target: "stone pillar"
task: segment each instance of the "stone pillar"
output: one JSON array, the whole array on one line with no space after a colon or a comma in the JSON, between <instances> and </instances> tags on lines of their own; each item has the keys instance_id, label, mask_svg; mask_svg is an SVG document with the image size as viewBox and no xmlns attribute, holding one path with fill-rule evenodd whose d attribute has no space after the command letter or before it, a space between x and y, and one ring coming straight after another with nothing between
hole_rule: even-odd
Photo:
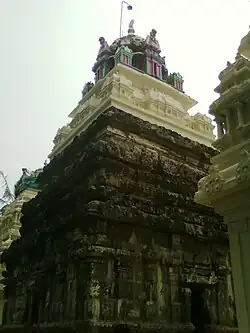
<instances>
[{"instance_id":1,"label":"stone pillar","mask_svg":"<svg viewBox=\"0 0 250 333\"><path fill-rule=\"evenodd\" d=\"M244 120L242 111L242 107L241 103L237 103L237 112L238 122L239 126L243 126L244 124Z\"/></svg>"},{"instance_id":2,"label":"stone pillar","mask_svg":"<svg viewBox=\"0 0 250 333\"><path fill-rule=\"evenodd\" d=\"M218 138L219 138L224 135L222 122L221 121L219 118L215 118L215 121L217 125L217 134Z\"/></svg>"},{"instance_id":3,"label":"stone pillar","mask_svg":"<svg viewBox=\"0 0 250 333\"><path fill-rule=\"evenodd\" d=\"M225 122L226 124L226 131L229 132L231 131L231 123L230 110L226 110Z\"/></svg>"},{"instance_id":4,"label":"stone pillar","mask_svg":"<svg viewBox=\"0 0 250 333\"><path fill-rule=\"evenodd\" d=\"M213 158L212 161L213 166L208 176L200 180L198 184L198 191L195 196L195 201L198 203L212 206L216 212L223 216L228 228L234 287L238 324L240 333L250 333L250 239L250 153L247 152L250 150L250 142L247 142L241 146L241 152L236 149L224 153Z\"/></svg>"},{"instance_id":5,"label":"stone pillar","mask_svg":"<svg viewBox=\"0 0 250 333\"><path fill-rule=\"evenodd\" d=\"M233 270L233 277L234 287L236 299L236 305L238 321L239 328L240 332L248 333L250 326L250 271L249 253L250 235L250 230L249 226L250 218L244 218L228 223L231 255L232 266Z\"/></svg>"}]
</instances>

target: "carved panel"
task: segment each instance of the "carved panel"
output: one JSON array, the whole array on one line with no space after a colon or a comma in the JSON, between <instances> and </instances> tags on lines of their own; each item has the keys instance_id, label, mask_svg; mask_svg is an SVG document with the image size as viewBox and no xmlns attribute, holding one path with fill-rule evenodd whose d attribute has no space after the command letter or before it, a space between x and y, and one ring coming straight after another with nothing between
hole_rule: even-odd
<instances>
[{"instance_id":1,"label":"carved panel","mask_svg":"<svg viewBox=\"0 0 250 333\"><path fill-rule=\"evenodd\" d=\"M156 265L151 263L147 263L145 277L145 291L146 299L150 302L155 301L157 297L156 289L156 285L157 279L156 281L157 276Z\"/></svg>"},{"instance_id":2,"label":"carved panel","mask_svg":"<svg viewBox=\"0 0 250 333\"><path fill-rule=\"evenodd\" d=\"M187 288L188 289L183 289L181 294L182 306L181 311L182 309L182 317L184 322L188 323L190 321L191 311L191 290Z\"/></svg>"},{"instance_id":3,"label":"carved panel","mask_svg":"<svg viewBox=\"0 0 250 333\"><path fill-rule=\"evenodd\" d=\"M21 286L19 286L16 291L16 297L15 312L13 316L13 322L19 324L23 323L22 322L25 309L26 301L26 296L24 292L23 291Z\"/></svg>"},{"instance_id":4,"label":"carved panel","mask_svg":"<svg viewBox=\"0 0 250 333\"><path fill-rule=\"evenodd\" d=\"M181 320L181 310L183 305L180 303L175 302L173 303L172 304L172 322L175 323L179 323Z\"/></svg>"},{"instance_id":5,"label":"carved panel","mask_svg":"<svg viewBox=\"0 0 250 333\"><path fill-rule=\"evenodd\" d=\"M119 298L132 299L133 299L133 263L129 259L125 258L120 260L117 263L117 294Z\"/></svg>"},{"instance_id":6,"label":"carved panel","mask_svg":"<svg viewBox=\"0 0 250 333\"><path fill-rule=\"evenodd\" d=\"M218 290L217 285L211 289L207 291L206 290L205 298L207 301L208 308L210 313L212 324L216 324L219 320L218 315Z\"/></svg>"},{"instance_id":7,"label":"carved panel","mask_svg":"<svg viewBox=\"0 0 250 333\"><path fill-rule=\"evenodd\" d=\"M65 293L65 300L66 314L65 314L68 319L74 319L76 315L76 306L77 298L76 300L77 290L77 281L74 266L72 265L68 268L67 275L67 283Z\"/></svg>"},{"instance_id":8,"label":"carved panel","mask_svg":"<svg viewBox=\"0 0 250 333\"><path fill-rule=\"evenodd\" d=\"M212 166L209 171L209 175L201 179L198 183L198 189L205 192L208 196L215 195L219 193L222 189L223 187L224 181L221 176L219 172L215 166Z\"/></svg>"},{"instance_id":9,"label":"carved panel","mask_svg":"<svg viewBox=\"0 0 250 333\"><path fill-rule=\"evenodd\" d=\"M225 326L228 322L229 310L229 306L227 298L227 290L226 285L224 281L220 281L218 285L218 293L217 298L218 296L218 313L219 321L222 325L224 324Z\"/></svg>"},{"instance_id":10,"label":"carved panel","mask_svg":"<svg viewBox=\"0 0 250 333\"><path fill-rule=\"evenodd\" d=\"M247 151L243 151L242 154L242 159L239 163L236 170L236 179L239 183L242 182L250 180L250 153Z\"/></svg>"},{"instance_id":11,"label":"carved panel","mask_svg":"<svg viewBox=\"0 0 250 333\"><path fill-rule=\"evenodd\" d=\"M107 321L115 319L114 318L115 312L115 308L117 303L116 300L112 299L107 299L103 298L101 302L101 320Z\"/></svg>"},{"instance_id":12,"label":"carved panel","mask_svg":"<svg viewBox=\"0 0 250 333\"><path fill-rule=\"evenodd\" d=\"M181 248L181 236L179 235L172 235L172 247L176 249L179 248Z\"/></svg>"}]
</instances>

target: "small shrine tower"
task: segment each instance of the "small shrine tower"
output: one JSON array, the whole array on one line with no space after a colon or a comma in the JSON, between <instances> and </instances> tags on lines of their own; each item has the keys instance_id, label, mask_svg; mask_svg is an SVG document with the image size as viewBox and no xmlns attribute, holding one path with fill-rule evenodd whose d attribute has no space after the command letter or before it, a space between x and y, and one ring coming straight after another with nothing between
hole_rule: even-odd
<instances>
[{"instance_id":1,"label":"small shrine tower","mask_svg":"<svg viewBox=\"0 0 250 333\"><path fill-rule=\"evenodd\" d=\"M134 28L134 19L129 24L128 34L115 40L110 46L103 36L99 38L100 46L96 60L92 69L95 75L95 83L88 82L84 87L81 100L78 105L69 115L72 120L68 125L59 130L54 140L55 145L49 157L53 158L59 153L71 142L74 137L87 129L99 115L112 106L117 108L151 123L174 131L197 142L210 146L214 139L213 131L214 127L209 116L190 116L188 112L197 102L184 93L183 78L178 72L169 73L166 64L165 57L161 56L161 49L157 37L157 33L154 28L145 38L136 35Z\"/></svg>"},{"instance_id":2,"label":"small shrine tower","mask_svg":"<svg viewBox=\"0 0 250 333\"><path fill-rule=\"evenodd\" d=\"M37 183L37 178L42 169L31 172L29 172L26 168L22 168L23 173L20 179L15 186L15 200L3 208L0 215L0 255L9 248L12 242L20 237L20 233L19 230L21 226L20 220L22 213L21 214L22 207L24 203L29 201L35 197L39 191ZM4 298L3 293L4 286L1 280L0 285L0 325L2 322L2 315ZM0 277L5 270L5 265L0 263Z\"/></svg>"},{"instance_id":3,"label":"small shrine tower","mask_svg":"<svg viewBox=\"0 0 250 333\"><path fill-rule=\"evenodd\" d=\"M196 202L205 205L212 206L216 212L223 216L228 226L228 231L230 242L230 246L238 322L240 333L250 333L250 291L249 287L250 275L249 253L250 235L250 117L250 60L245 56L250 55L249 50L249 35L243 38L239 50L244 51L244 56L238 52L233 63L228 62L226 67L219 75L220 85L214 90L221 95L210 107L210 113L215 116L215 120L217 124L218 138L212 145L221 152L211 159L212 165L209 175L198 182L198 191L195 197Z\"/></svg>"}]
</instances>

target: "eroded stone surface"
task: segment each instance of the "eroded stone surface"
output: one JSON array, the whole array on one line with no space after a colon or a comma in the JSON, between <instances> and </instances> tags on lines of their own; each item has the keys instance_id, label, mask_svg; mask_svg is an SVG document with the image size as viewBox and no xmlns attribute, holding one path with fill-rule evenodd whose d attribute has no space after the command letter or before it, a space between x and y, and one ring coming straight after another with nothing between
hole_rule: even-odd
<instances>
[{"instance_id":1,"label":"eroded stone surface","mask_svg":"<svg viewBox=\"0 0 250 333\"><path fill-rule=\"evenodd\" d=\"M18 325L40 325L46 333L57 327L57 331L72 332L75 326L78 332L83 330L110 331L111 327L120 322L127 322L133 331L147 332L164 331L186 332L194 330L190 320L190 289L183 284L198 281L213 286L205 291L205 298L208 304L214 329L219 332L235 331L235 315L230 266L228 256L228 242L226 228L220 216L216 215L211 208L198 205L193 200L199 179L207 174L210 157L216 154L214 150L185 138L172 131L145 122L119 110L112 108L100 116L85 133L78 137L61 153L54 158L39 177L40 192L32 202L24 204L20 239L14 241L3 257L7 268L6 283L7 300L2 331L19 331Z\"/></svg>"}]
</instances>

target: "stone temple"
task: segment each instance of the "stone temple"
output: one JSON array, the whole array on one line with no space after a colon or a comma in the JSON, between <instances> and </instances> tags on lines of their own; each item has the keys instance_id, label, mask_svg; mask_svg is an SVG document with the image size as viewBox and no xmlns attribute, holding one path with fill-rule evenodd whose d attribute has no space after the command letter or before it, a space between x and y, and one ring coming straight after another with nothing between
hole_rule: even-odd
<instances>
[{"instance_id":1,"label":"stone temple","mask_svg":"<svg viewBox=\"0 0 250 333\"><path fill-rule=\"evenodd\" d=\"M2 332L112 332L117 324L127 324L132 332L205 332L208 326L212 332L237 332L227 231L221 217L210 208L198 204L193 201L198 181L208 173L210 158L218 154L211 146L214 139L211 119L201 113L191 117L187 111L197 103L183 92L183 77L178 73L169 73L154 29L144 38L136 36L132 21L127 35L115 40L110 46L103 36L99 39L100 47L93 69L96 83L87 82L82 92L82 99L70 114L71 122L57 131L50 157L51 161L38 176L39 191L33 199L23 205L21 221L20 235L2 255L2 260L7 269L4 273L5 297Z\"/></svg>"}]
</instances>

